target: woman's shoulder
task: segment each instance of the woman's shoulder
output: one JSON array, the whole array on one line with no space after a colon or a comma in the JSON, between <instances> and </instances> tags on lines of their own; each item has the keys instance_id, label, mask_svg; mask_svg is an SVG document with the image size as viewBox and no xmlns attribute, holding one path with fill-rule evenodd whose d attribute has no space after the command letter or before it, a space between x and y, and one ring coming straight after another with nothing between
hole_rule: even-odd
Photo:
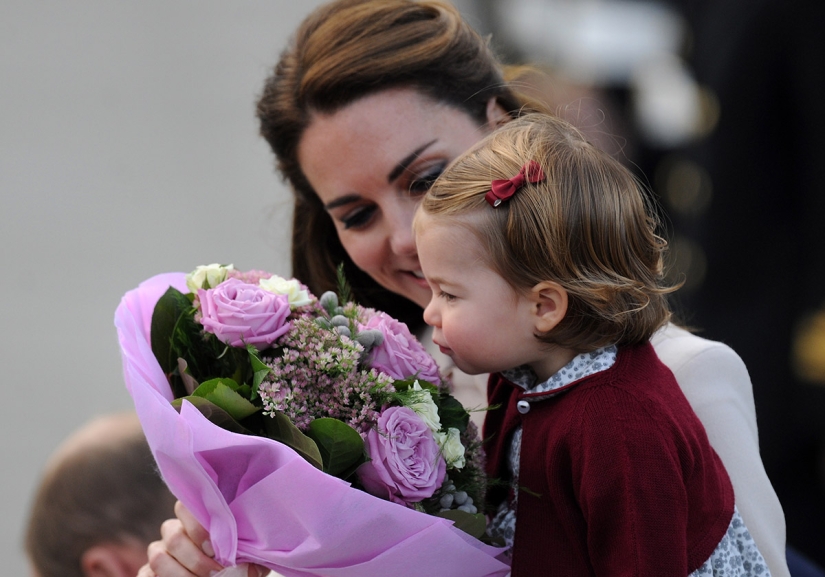
<instances>
[{"instance_id":1,"label":"woman's shoulder","mask_svg":"<svg viewBox=\"0 0 825 577\"><path fill-rule=\"evenodd\" d=\"M716 372L720 370L732 371L747 381L748 388L750 388L750 381L744 363L741 358L734 350L724 343L703 338L696 335L672 323L668 323L653 335L651 342L657 354L664 364L668 366L677 378L687 370L694 370L698 365L709 371Z\"/></svg>"},{"instance_id":2,"label":"woman's shoulder","mask_svg":"<svg viewBox=\"0 0 825 577\"><path fill-rule=\"evenodd\" d=\"M755 408L751 380L745 365L737 353L724 343L701 338L678 326L670 324L659 330L650 341L660 359L672 372L683 393L711 435L715 429L730 429L735 421L750 434L755 444L757 437ZM729 415L722 420L723 413Z\"/></svg>"},{"instance_id":3,"label":"woman's shoulder","mask_svg":"<svg viewBox=\"0 0 825 577\"><path fill-rule=\"evenodd\" d=\"M759 454L758 434L752 385L746 366L738 354L725 344L699 337L673 324L669 324L656 332L651 341L657 354L666 366L670 368L686 398L704 426L711 444L721 459L733 484L739 510L774 576L789 575L784 557L785 539L785 526L782 508L767 476Z\"/></svg>"}]
</instances>

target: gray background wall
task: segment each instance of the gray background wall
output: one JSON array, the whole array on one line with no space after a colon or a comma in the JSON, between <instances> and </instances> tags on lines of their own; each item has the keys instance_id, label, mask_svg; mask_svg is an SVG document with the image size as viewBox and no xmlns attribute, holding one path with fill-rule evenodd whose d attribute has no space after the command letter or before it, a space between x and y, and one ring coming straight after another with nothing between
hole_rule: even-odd
<instances>
[{"instance_id":1,"label":"gray background wall","mask_svg":"<svg viewBox=\"0 0 825 577\"><path fill-rule=\"evenodd\" d=\"M0 4L0 364L0 504L0 557L4 575L26 575L20 532L43 463L64 436L94 415L131 407L131 402L123 387L113 314L122 294L155 273L181 270L216 261L288 274L287 239L290 195L275 174L268 146L257 134L253 106L263 81L297 23L319 2L280 0L68 1L6 0Z\"/></svg>"}]
</instances>

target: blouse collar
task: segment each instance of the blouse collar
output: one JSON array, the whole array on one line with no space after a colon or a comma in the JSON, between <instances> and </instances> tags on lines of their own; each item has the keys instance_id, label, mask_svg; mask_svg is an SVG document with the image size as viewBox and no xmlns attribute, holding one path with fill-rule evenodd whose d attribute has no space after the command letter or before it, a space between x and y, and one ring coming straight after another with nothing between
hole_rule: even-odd
<instances>
[{"instance_id":1,"label":"blouse collar","mask_svg":"<svg viewBox=\"0 0 825 577\"><path fill-rule=\"evenodd\" d=\"M544 382L536 383L537 377L530 367L526 365L503 371L502 375L511 382L521 387L528 393L541 393L555 390L588 376L608 369L615 363L617 354L617 345L610 345L590 352L579 354L561 369Z\"/></svg>"}]
</instances>

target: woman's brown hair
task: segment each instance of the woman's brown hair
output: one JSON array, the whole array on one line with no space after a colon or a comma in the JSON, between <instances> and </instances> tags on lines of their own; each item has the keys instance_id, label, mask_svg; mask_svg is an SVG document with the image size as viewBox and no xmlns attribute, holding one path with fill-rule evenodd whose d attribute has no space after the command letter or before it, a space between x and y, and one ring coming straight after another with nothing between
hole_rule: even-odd
<instances>
[{"instance_id":1,"label":"woman's brown hair","mask_svg":"<svg viewBox=\"0 0 825 577\"><path fill-rule=\"evenodd\" d=\"M292 242L292 273L317 294L336 288L336 269L340 262L360 304L379 308L406 322L421 323L421 309L409 301L383 288L354 265L339 241L333 222L302 172L297 156L298 145L314 113L330 114L365 96L391 88L412 87L437 102L447 103L468 114L480 124L485 123L487 102L493 97L504 110L515 116L522 103L503 80L501 67L485 40L467 24L453 7L439 2L400 0L340 0L320 7L303 22L266 83L256 109L262 133L276 155L278 168L291 185L295 196Z\"/></svg>"},{"instance_id":2,"label":"woman's brown hair","mask_svg":"<svg viewBox=\"0 0 825 577\"><path fill-rule=\"evenodd\" d=\"M419 211L436 219L448 217L459 226L466 226L477 236L488 259L488 265L521 293L544 281L558 282L568 293L568 309L565 318L549 333L537 335L542 341L587 352L609 344L629 345L642 343L671 318L665 295L676 289L665 284L661 259L667 243L656 234L657 225L649 196L635 177L614 158L587 142L578 130L560 118L530 113L499 128L447 168L420 203ZM538 162L546 176L542 181L524 186L495 209L484 199L493 180L513 178L529 160ZM422 226L419 217L414 226Z\"/></svg>"}]
</instances>

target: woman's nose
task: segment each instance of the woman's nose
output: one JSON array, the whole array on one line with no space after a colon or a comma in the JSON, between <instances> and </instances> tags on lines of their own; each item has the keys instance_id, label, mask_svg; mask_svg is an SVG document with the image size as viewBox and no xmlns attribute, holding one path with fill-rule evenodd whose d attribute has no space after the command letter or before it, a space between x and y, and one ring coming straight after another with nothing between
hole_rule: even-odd
<instances>
[{"instance_id":1,"label":"woman's nose","mask_svg":"<svg viewBox=\"0 0 825 577\"><path fill-rule=\"evenodd\" d=\"M398 255L409 256L414 256L417 254L412 223L416 208L416 204L409 202L408 199L403 199L396 202L392 208L391 212L388 216L388 223L390 227L390 245L393 252Z\"/></svg>"},{"instance_id":2,"label":"woman's nose","mask_svg":"<svg viewBox=\"0 0 825 577\"><path fill-rule=\"evenodd\" d=\"M392 250L395 254L408 256L417 254L414 235L410 221L405 223L398 223L393 225L390 242Z\"/></svg>"}]
</instances>

